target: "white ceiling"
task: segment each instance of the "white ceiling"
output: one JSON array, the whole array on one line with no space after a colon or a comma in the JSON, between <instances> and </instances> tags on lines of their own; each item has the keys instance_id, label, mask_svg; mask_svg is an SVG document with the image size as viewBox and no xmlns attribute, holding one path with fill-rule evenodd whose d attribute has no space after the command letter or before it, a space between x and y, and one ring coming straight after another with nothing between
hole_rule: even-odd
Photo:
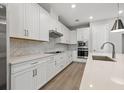
<instances>
[{"instance_id":1,"label":"white ceiling","mask_svg":"<svg viewBox=\"0 0 124 93\"><path fill-rule=\"evenodd\" d=\"M76 8L72 9L71 7L71 3L49 3L49 5L61 18L65 25L68 25L66 26L71 27L83 24L90 22L89 16L93 16L94 17L93 19L94 21L99 20L111 18L116 17L118 12L117 11L117 4L115 3L76 3ZM124 12L124 3L122 3L118 6L120 6L120 10L123 10ZM79 22L75 22L75 19L79 19ZM124 16L124 13L122 13L121 16Z\"/></svg>"}]
</instances>

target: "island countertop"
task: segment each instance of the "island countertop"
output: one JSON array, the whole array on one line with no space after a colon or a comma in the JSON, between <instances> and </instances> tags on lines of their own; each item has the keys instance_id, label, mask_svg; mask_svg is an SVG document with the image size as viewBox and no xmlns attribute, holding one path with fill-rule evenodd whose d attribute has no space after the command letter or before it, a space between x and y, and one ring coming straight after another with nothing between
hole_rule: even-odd
<instances>
[{"instance_id":1,"label":"island countertop","mask_svg":"<svg viewBox=\"0 0 124 93\"><path fill-rule=\"evenodd\" d=\"M111 54L102 54L102 53L100 54L90 53L86 64L84 72L81 83L80 88L81 90L85 89L83 90L105 90L124 89L124 54L116 54L116 58L114 59L116 62L95 60L92 59L92 55L103 55L111 57Z\"/></svg>"}]
</instances>

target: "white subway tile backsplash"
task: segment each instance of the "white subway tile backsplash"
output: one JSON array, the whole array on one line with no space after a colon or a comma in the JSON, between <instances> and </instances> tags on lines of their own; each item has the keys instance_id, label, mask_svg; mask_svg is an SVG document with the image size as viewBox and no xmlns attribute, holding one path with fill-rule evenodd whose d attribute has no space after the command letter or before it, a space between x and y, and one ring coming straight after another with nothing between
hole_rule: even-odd
<instances>
[{"instance_id":1,"label":"white subway tile backsplash","mask_svg":"<svg viewBox=\"0 0 124 93\"><path fill-rule=\"evenodd\" d=\"M68 49L68 45L61 44L57 44L55 39L50 38L50 41L48 42L32 41L30 40L17 39L11 38L10 41L10 56L12 57L21 56L34 54L43 53L47 51L55 51L60 50L64 51Z\"/></svg>"}]
</instances>

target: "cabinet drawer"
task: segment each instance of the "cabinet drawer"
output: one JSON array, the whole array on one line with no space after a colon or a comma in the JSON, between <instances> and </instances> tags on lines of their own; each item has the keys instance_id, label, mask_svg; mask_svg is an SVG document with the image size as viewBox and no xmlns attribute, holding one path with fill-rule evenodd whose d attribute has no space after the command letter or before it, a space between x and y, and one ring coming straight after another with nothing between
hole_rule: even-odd
<instances>
[{"instance_id":1,"label":"cabinet drawer","mask_svg":"<svg viewBox=\"0 0 124 93\"><path fill-rule=\"evenodd\" d=\"M26 69L33 67L35 65L39 64L39 60L30 60L32 61L27 61L20 63L16 63L18 64L11 65L11 72L12 74L15 73L19 72Z\"/></svg>"},{"instance_id":2,"label":"cabinet drawer","mask_svg":"<svg viewBox=\"0 0 124 93\"><path fill-rule=\"evenodd\" d=\"M11 65L11 72L12 74L15 73L19 72L26 69L30 68L43 62L47 62L48 61L53 60L53 61L50 62L54 62L54 61L54 57L47 57L45 58L41 58L33 60L23 62Z\"/></svg>"}]
</instances>

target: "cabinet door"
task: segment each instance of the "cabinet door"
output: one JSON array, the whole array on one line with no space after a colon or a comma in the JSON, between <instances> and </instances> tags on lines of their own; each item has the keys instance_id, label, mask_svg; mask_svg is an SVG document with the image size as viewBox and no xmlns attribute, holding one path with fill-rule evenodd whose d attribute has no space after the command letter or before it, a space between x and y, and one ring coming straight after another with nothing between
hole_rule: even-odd
<instances>
[{"instance_id":1,"label":"cabinet door","mask_svg":"<svg viewBox=\"0 0 124 93\"><path fill-rule=\"evenodd\" d=\"M68 35L66 27L63 25L64 35L63 40L65 41L63 42L67 44L68 43L67 39Z\"/></svg>"},{"instance_id":2,"label":"cabinet door","mask_svg":"<svg viewBox=\"0 0 124 93\"><path fill-rule=\"evenodd\" d=\"M64 63L62 54L59 54L55 56L55 72L56 74L60 72L63 68L63 61Z\"/></svg>"},{"instance_id":3,"label":"cabinet door","mask_svg":"<svg viewBox=\"0 0 124 93\"><path fill-rule=\"evenodd\" d=\"M79 28L81 29L77 29L77 40L80 41L88 41L89 39L89 28Z\"/></svg>"},{"instance_id":4,"label":"cabinet door","mask_svg":"<svg viewBox=\"0 0 124 93\"><path fill-rule=\"evenodd\" d=\"M69 52L66 52L66 66L70 64L72 59L71 58L72 54L71 56L71 52L67 51Z\"/></svg>"},{"instance_id":5,"label":"cabinet door","mask_svg":"<svg viewBox=\"0 0 124 93\"><path fill-rule=\"evenodd\" d=\"M61 25L61 33L64 35L58 39L58 43L70 44L70 35L69 31L70 31L67 27L62 24Z\"/></svg>"},{"instance_id":6,"label":"cabinet door","mask_svg":"<svg viewBox=\"0 0 124 93\"><path fill-rule=\"evenodd\" d=\"M77 44L77 31L71 31L69 32L70 34L70 44Z\"/></svg>"},{"instance_id":7,"label":"cabinet door","mask_svg":"<svg viewBox=\"0 0 124 93\"><path fill-rule=\"evenodd\" d=\"M46 70L47 71L46 76L46 80L49 81L52 77L53 79L53 77L55 74L55 64L54 59L47 61Z\"/></svg>"},{"instance_id":8,"label":"cabinet door","mask_svg":"<svg viewBox=\"0 0 124 93\"><path fill-rule=\"evenodd\" d=\"M49 41L49 33L51 22L50 24L51 19L49 15L46 11L41 8L40 9L40 40L47 41Z\"/></svg>"},{"instance_id":9,"label":"cabinet door","mask_svg":"<svg viewBox=\"0 0 124 93\"><path fill-rule=\"evenodd\" d=\"M82 29L78 29L77 32L77 41L83 41L83 33Z\"/></svg>"},{"instance_id":10,"label":"cabinet door","mask_svg":"<svg viewBox=\"0 0 124 93\"><path fill-rule=\"evenodd\" d=\"M12 3L8 4L7 8L8 12L7 10L8 16L9 26L8 24L9 27L10 37L21 37L25 36L25 32L24 29L25 31L24 26L24 8L25 10L24 4L23 4Z\"/></svg>"},{"instance_id":11,"label":"cabinet door","mask_svg":"<svg viewBox=\"0 0 124 93\"><path fill-rule=\"evenodd\" d=\"M57 20L56 19L56 24L57 32L63 33L62 32L61 27L61 23Z\"/></svg>"},{"instance_id":12,"label":"cabinet door","mask_svg":"<svg viewBox=\"0 0 124 93\"><path fill-rule=\"evenodd\" d=\"M39 40L39 8L38 4L25 4L25 29L26 27L28 37L31 39Z\"/></svg>"},{"instance_id":13,"label":"cabinet door","mask_svg":"<svg viewBox=\"0 0 124 93\"><path fill-rule=\"evenodd\" d=\"M70 50L69 55L69 63L73 62L72 61L72 52Z\"/></svg>"},{"instance_id":14,"label":"cabinet door","mask_svg":"<svg viewBox=\"0 0 124 93\"><path fill-rule=\"evenodd\" d=\"M67 35L66 33L67 44L70 44L70 38L69 29L67 29L66 31Z\"/></svg>"},{"instance_id":15,"label":"cabinet door","mask_svg":"<svg viewBox=\"0 0 124 93\"><path fill-rule=\"evenodd\" d=\"M61 31L63 34L63 36L59 38L58 42L61 43L66 43L67 42L66 37L66 30L64 25L62 23L61 26Z\"/></svg>"},{"instance_id":16,"label":"cabinet door","mask_svg":"<svg viewBox=\"0 0 124 93\"><path fill-rule=\"evenodd\" d=\"M46 62L41 62L37 67L37 89L41 88L47 81L46 80ZM42 61L42 60L41 59L41 61Z\"/></svg>"},{"instance_id":17,"label":"cabinet door","mask_svg":"<svg viewBox=\"0 0 124 93\"><path fill-rule=\"evenodd\" d=\"M61 31L60 22L51 17L50 18L49 22L50 26L50 30L56 30L56 31L61 33Z\"/></svg>"},{"instance_id":18,"label":"cabinet door","mask_svg":"<svg viewBox=\"0 0 124 93\"><path fill-rule=\"evenodd\" d=\"M91 27L92 25L92 48L93 52L101 53L105 53L109 52L109 45L106 45L103 50L101 48L102 44L108 41L109 39L109 34L110 30L108 30L108 22L102 21L104 22L96 22L92 23Z\"/></svg>"},{"instance_id":19,"label":"cabinet door","mask_svg":"<svg viewBox=\"0 0 124 93\"><path fill-rule=\"evenodd\" d=\"M56 24L55 19L54 19L50 16L51 17L49 22L50 26L50 30L55 30L56 26Z\"/></svg>"},{"instance_id":20,"label":"cabinet door","mask_svg":"<svg viewBox=\"0 0 124 93\"><path fill-rule=\"evenodd\" d=\"M26 71L19 72L15 74L12 74L11 79L11 89L18 90L22 90L20 89L27 90L34 89L34 83L33 74L33 70L29 69L30 70L24 70Z\"/></svg>"},{"instance_id":21,"label":"cabinet door","mask_svg":"<svg viewBox=\"0 0 124 93\"><path fill-rule=\"evenodd\" d=\"M67 61L66 61L68 66L69 62L69 53L68 51L66 55L67 57Z\"/></svg>"}]
</instances>

